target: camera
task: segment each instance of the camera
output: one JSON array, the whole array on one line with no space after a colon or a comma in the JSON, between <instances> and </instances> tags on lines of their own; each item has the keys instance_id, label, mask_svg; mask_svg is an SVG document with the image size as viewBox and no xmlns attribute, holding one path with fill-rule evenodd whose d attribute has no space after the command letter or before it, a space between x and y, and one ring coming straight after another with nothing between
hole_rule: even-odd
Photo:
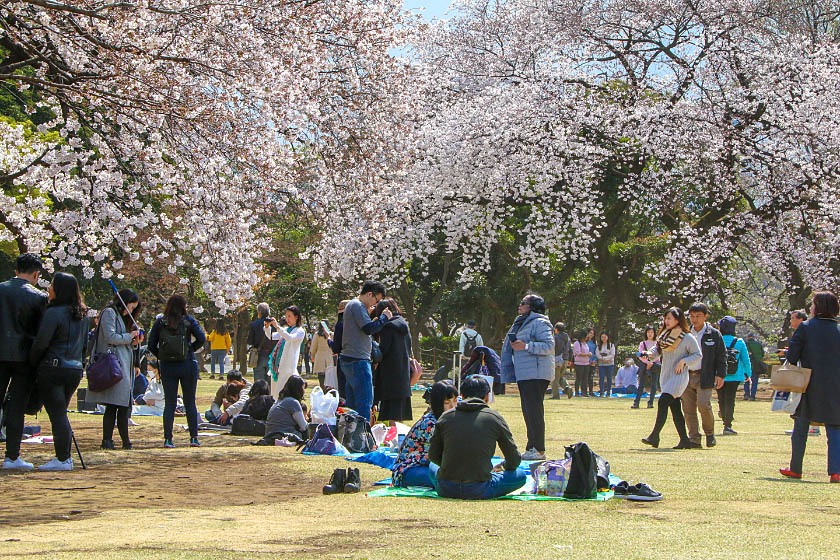
<instances>
[{"instance_id":1,"label":"camera","mask_svg":"<svg viewBox=\"0 0 840 560\"><path fill-rule=\"evenodd\" d=\"M264 323L268 324L274 321L274 318L268 317L267 316L264 320Z\"/></svg>"}]
</instances>

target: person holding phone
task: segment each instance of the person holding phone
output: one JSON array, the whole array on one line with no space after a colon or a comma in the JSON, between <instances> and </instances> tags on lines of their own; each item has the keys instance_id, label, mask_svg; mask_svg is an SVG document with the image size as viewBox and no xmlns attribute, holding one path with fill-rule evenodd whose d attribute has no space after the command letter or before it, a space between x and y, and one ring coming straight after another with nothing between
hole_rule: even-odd
<instances>
[{"instance_id":1,"label":"person holding phone","mask_svg":"<svg viewBox=\"0 0 840 560\"><path fill-rule=\"evenodd\" d=\"M527 294L519 304L517 317L510 328L502 348L502 369L501 374L503 383L516 382L519 389L521 406L526 426L527 436L526 452L522 456L523 460L545 460L545 435L544 396L554 374L554 344L553 327L546 313L545 299L535 294Z\"/></svg>"}]
</instances>

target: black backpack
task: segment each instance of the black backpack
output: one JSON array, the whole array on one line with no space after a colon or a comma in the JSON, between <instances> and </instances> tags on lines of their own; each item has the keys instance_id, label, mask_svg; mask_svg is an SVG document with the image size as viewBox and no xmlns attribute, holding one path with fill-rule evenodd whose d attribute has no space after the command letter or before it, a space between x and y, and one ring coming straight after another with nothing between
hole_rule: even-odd
<instances>
[{"instance_id":1,"label":"black backpack","mask_svg":"<svg viewBox=\"0 0 840 560\"><path fill-rule=\"evenodd\" d=\"M738 339L734 335L732 341L726 350L726 363L727 375L732 375L738 372L739 358L740 351L734 348L734 347Z\"/></svg>"},{"instance_id":2,"label":"black backpack","mask_svg":"<svg viewBox=\"0 0 840 560\"><path fill-rule=\"evenodd\" d=\"M189 350L189 344L190 324L186 318L181 321L176 329L171 329L167 324L165 319L161 319L160 326L161 324L158 347L158 360L166 362L180 362L186 360Z\"/></svg>"},{"instance_id":3,"label":"black backpack","mask_svg":"<svg viewBox=\"0 0 840 560\"><path fill-rule=\"evenodd\" d=\"M564 498L581 499L591 499L596 497L598 485L597 474L597 464L596 457L586 443L580 442L570 446L565 446L565 458L572 458L567 486L563 494Z\"/></svg>"},{"instance_id":4,"label":"black backpack","mask_svg":"<svg viewBox=\"0 0 840 560\"><path fill-rule=\"evenodd\" d=\"M353 413L346 413L338 416L336 424L336 440L347 449L350 453L367 453L375 450L377 446L371 430L369 422L360 415Z\"/></svg>"},{"instance_id":5,"label":"black backpack","mask_svg":"<svg viewBox=\"0 0 840 560\"><path fill-rule=\"evenodd\" d=\"M466 338L463 353L463 355L467 356L471 355L473 350L477 347L477 340L478 334L472 337L471 337L464 332L465 340Z\"/></svg>"}]
</instances>

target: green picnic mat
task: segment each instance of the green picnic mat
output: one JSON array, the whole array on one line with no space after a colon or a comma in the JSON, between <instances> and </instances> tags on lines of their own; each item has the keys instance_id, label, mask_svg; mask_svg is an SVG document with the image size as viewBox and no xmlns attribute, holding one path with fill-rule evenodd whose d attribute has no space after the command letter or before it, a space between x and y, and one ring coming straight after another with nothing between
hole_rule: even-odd
<instances>
[{"instance_id":1,"label":"green picnic mat","mask_svg":"<svg viewBox=\"0 0 840 560\"><path fill-rule=\"evenodd\" d=\"M369 497L407 497L424 498L445 499L438 495L436 491L428 488L414 487L405 488L391 487L383 487L371 491L366 494ZM495 499L504 500L533 501L606 501L613 497L613 490L605 492L599 492L597 497L589 500L572 500L567 498L530 494L509 494Z\"/></svg>"}]
</instances>

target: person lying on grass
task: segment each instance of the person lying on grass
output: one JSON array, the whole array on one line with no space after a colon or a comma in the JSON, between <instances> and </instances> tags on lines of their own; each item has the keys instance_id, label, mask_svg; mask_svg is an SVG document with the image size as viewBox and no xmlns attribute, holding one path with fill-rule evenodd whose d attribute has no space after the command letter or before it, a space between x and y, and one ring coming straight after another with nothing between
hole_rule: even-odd
<instances>
[{"instance_id":1,"label":"person lying on grass","mask_svg":"<svg viewBox=\"0 0 840 560\"><path fill-rule=\"evenodd\" d=\"M399 487L417 486L433 488L429 473L429 444L437 421L444 412L456 408L458 393L453 383L449 380L436 382L428 392L428 401L430 408L414 425L409 431L400 447L396 461L392 468L392 486Z\"/></svg>"},{"instance_id":2,"label":"person lying on grass","mask_svg":"<svg viewBox=\"0 0 840 560\"><path fill-rule=\"evenodd\" d=\"M437 422L429 447L430 475L434 486L440 496L463 499L489 499L503 496L520 488L526 483L527 473L519 468L521 457L507 423L499 413L491 409L488 404L491 387L483 377L473 376L465 379L461 384L461 395L463 399L454 409L441 415ZM504 463L493 469L492 462L497 443L505 457Z\"/></svg>"}]
</instances>

